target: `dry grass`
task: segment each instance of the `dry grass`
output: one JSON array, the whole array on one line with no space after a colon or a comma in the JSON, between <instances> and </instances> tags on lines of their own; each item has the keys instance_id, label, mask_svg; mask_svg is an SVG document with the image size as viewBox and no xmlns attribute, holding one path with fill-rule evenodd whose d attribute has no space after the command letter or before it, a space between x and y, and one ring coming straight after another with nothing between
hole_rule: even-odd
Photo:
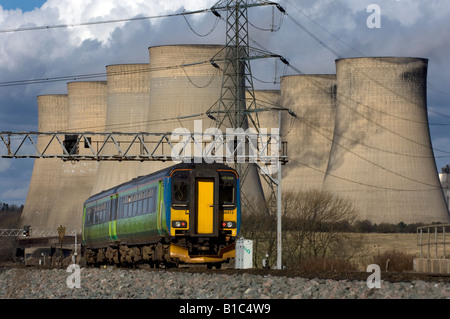
<instances>
[{"instance_id":1,"label":"dry grass","mask_svg":"<svg viewBox=\"0 0 450 319\"><path fill-rule=\"evenodd\" d=\"M322 271L332 271L343 272L356 271L358 270L358 266L346 260L341 259L337 258L330 258L319 257L315 258L311 258L300 261L295 267L297 270L305 272Z\"/></svg>"},{"instance_id":2,"label":"dry grass","mask_svg":"<svg viewBox=\"0 0 450 319\"><path fill-rule=\"evenodd\" d=\"M386 270L386 263L389 258L388 266L390 270L400 271L412 269L413 263L413 258L419 256L420 250L417 244L417 234L392 233L360 233L356 234L349 234L360 240L361 244L358 255L353 260L354 263L358 265L358 270L365 271L368 265L373 264L379 265L382 270ZM405 269L399 269L403 267Z\"/></svg>"},{"instance_id":3,"label":"dry grass","mask_svg":"<svg viewBox=\"0 0 450 319\"><path fill-rule=\"evenodd\" d=\"M356 251L350 259L343 259L338 257L314 258L305 258L298 261L294 267L303 270L334 270L351 271L355 270L362 271L366 271L367 266L371 264L378 264L383 271L386 271L386 263L389 258L388 270L395 271L411 270L413 265L413 258L420 257L420 248L417 244L418 234L400 233L345 233L346 237L354 240L347 241L354 243L355 247L349 249ZM257 250L261 253L267 251L264 238L260 238L259 246ZM255 267L261 267L261 261L264 256L255 256L258 262ZM276 255L275 251L271 258L271 264L275 263ZM283 241L283 248L287 248L290 244ZM283 252L283 259L287 257L287 253ZM450 252L450 246L447 249L447 256ZM424 256L427 252L427 248L424 248ZM434 256L434 249L432 246L432 256ZM344 250L349 248L340 246ZM254 251L256 243L254 238ZM276 246L276 243L271 244Z\"/></svg>"}]
</instances>

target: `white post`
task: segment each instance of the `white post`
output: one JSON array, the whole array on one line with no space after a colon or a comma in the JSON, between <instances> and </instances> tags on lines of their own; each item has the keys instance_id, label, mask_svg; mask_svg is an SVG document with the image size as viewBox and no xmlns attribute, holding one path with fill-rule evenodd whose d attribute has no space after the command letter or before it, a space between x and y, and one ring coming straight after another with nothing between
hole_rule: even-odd
<instances>
[{"instance_id":1,"label":"white post","mask_svg":"<svg viewBox=\"0 0 450 319\"><path fill-rule=\"evenodd\" d=\"M282 179L281 172L281 162L279 157L278 159L278 169L277 174L278 172L277 183L277 269L280 270L282 269L282 240L281 233L282 229L281 220L281 179ZM279 156L281 155L281 111L279 111L279 129L278 144Z\"/></svg>"}]
</instances>

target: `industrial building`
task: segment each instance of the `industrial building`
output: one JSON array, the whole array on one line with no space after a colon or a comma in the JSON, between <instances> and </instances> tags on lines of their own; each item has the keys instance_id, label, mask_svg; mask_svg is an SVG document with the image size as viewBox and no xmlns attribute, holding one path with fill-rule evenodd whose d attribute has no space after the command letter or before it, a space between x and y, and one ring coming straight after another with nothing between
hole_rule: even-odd
<instances>
[{"instance_id":1,"label":"industrial building","mask_svg":"<svg viewBox=\"0 0 450 319\"><path fill-rule=\"evenodd\" d=\"M282 191L297 191L313 189L326 190L351 200L357 209L361 220L367 219L376 223L450 222L450 218L435 164L428 127L426 93L427 60L418 58L394 58L357 58L336 60L336 75L299 75L282 77L280 90L255 91L255 98L262 107L280 106L294 111L299 117L295 119L281 112L281 135L288 145L288 162L283 168ZM38 97L39 131L152 132L169 132L181 127L194 131L194 120L201 120L203 130L215 126L215 122L204 113L220 99L223 75L210 61L213 56L219 64L225 53L221 45L170 45L149 47L149 64L124 64L107 66L107 81L68 83L68 95ZM36 227L50 228L63 224L68 228L80 230L81 226L82 204L90 195L130 179L169 166L173 162L57 162L58 160L36 159L23 216L22 223ZM253 165L247 173L243 195L250 200L260 202L268 195L268 190ZM278 112L260 112L260 127L278 127Z\"/></svg>"},{"instance_id":2,"label":"industrial building","mask_svg":"<svg viewBox=\"0 0 450 319\"><path fill-rule=\"evenodd\" d=\"M439 173L439 177L444 193L444 194L448 208L448 209L450 213L450 165L446 165L447 166L441 169L443 170Z\"/></svg>"}]
</instances>

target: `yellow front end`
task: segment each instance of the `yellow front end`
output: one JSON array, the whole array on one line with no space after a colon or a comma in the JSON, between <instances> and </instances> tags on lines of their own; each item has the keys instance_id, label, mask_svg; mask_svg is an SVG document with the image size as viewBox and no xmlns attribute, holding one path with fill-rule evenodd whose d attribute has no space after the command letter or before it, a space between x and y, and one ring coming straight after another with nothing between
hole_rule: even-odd
<instances>
[{"instance_id":1,"label":"yellow front end","mask_svg":"<svg viewBox=\"0 0 450 319\"><path fill-rule=\"evenodd\" d=\"M190 256L188 249L177 245L172 243L170 246L170 257L174 259L178 259L182 263L213 263L224 262L231 258L235 258L235 243L229 245L225 247L220 250L218 255L213 256L207 255L194 256Z\"/></svg>"},{"instance_id":2,"label":"yellow front end","mask_svg":"<svg viewBox=\"0 0 450 319\"><path fill-rule=\"evenodd\" d=\"M171 223L170 234L172 236L181 236L185 235L185 231L189 230L189 210L187 209L175 209L171 208L171 218L170 225Z\"/></svg>"}]
</instances>

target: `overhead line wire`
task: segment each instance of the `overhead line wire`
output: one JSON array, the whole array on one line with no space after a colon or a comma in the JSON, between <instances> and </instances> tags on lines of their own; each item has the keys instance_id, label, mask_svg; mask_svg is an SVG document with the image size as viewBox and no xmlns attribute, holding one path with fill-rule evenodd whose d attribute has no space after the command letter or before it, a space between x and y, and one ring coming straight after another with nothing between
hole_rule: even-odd
<instances>
[{"instance_id":1,"label":"overhead line wire","mask_svg":"<svg viewBox=\"0 0 450 319\"><path fill-rule=\"evenodd\" d=\"M298 160L293 159L289 159L289 161L293 161L308 168L315 170L327 176L329 176L342 180L359 185L385 190L394 191L408 192L425 191L433 191L441 189L441 187L436 186L432 185L433 187L434 188L426 189L399 189L381 186L374 185L361 182L337 176L328 172L324 172L324 171L317 168L313 167ZM353 190L344 190L340 189L335 191L337 192L350 191L355 191Z\"/></svg>"},{"instance_id":2,"label":"overhead line wire","mask_svg":"<svg viewBox=\"0 0 450 319\"><path fill-rule=\"evenodd\" d=\"M327 45L324 41L320 40L317 36L298 21L286 12L285 14L289 17L291 21L303 30L315 40L329 51L335 55L339 59L343 59L344 57ZM288 1L285 1L292 6L304 16L320 27L322 29L347 46L357 52L364 57L366 57L363 53L348 44L344 41L327 30L315 21L307 16L299 9ZM379 85L393 93L398 96L405 99L410 102L417 105L414 101L412 101L406 97L392 90L378 81L374 79L367 73L361 70L358 70L361 72ZM406 119L399 116L390 114L379 110L374 110L380 112L381 112L387 115L391 116L408 121L416 122L421 123L425 122L410 120L412 119ZM446 126L450 125L449 123L426 123L429 125ZM450 95L450 93L446 93L439 90L431 89L437 92ZM438 113L432 110L428 110L431 112L438 114ZM366 107L373 109L367 105Z\"/></svg>"},{"instance_id":3,"label":"overhead line wire","mask_svg":"<svg viewBox=\"0 0 450 319\"><path fill-rule=\"evenodd\" d=\"M180 68L184 68L188 67L201 65L206 64L210 64L210 60L206 61L202 61L171 66L161 67L157 67L145 69L145 68L137 70L129 71L104 72L85 74L63 76L42 78L39 79L23 80L10 81L0 82L0 87L16 86L23 85L44 83L48 82L67 81L76 81L82 79L86 79L104 77L108 75L114 76L119 75L133 74L151 72L165 70Z\"/></svg>"},{"instance_id":4,"label":"overhead line wire","mask_svg":"<svg viewBox=\"0 0 450 319\"><path fill-rule=\"evenodd\" d=\"M51 25L38 26L30 27L26 27L11 29L6 29L0 30L0 33L9 33L29 31L44 30L75 27L108 24L145 20L164 18L172 17L183 16L201 13L208 12L212 9L201 9L203 10L186 11L179 13L168 14L151 16L143 16L131 18L120 19L110 20L96 21L76 23L67 24Z\"/></svg>"}]
</instances>

